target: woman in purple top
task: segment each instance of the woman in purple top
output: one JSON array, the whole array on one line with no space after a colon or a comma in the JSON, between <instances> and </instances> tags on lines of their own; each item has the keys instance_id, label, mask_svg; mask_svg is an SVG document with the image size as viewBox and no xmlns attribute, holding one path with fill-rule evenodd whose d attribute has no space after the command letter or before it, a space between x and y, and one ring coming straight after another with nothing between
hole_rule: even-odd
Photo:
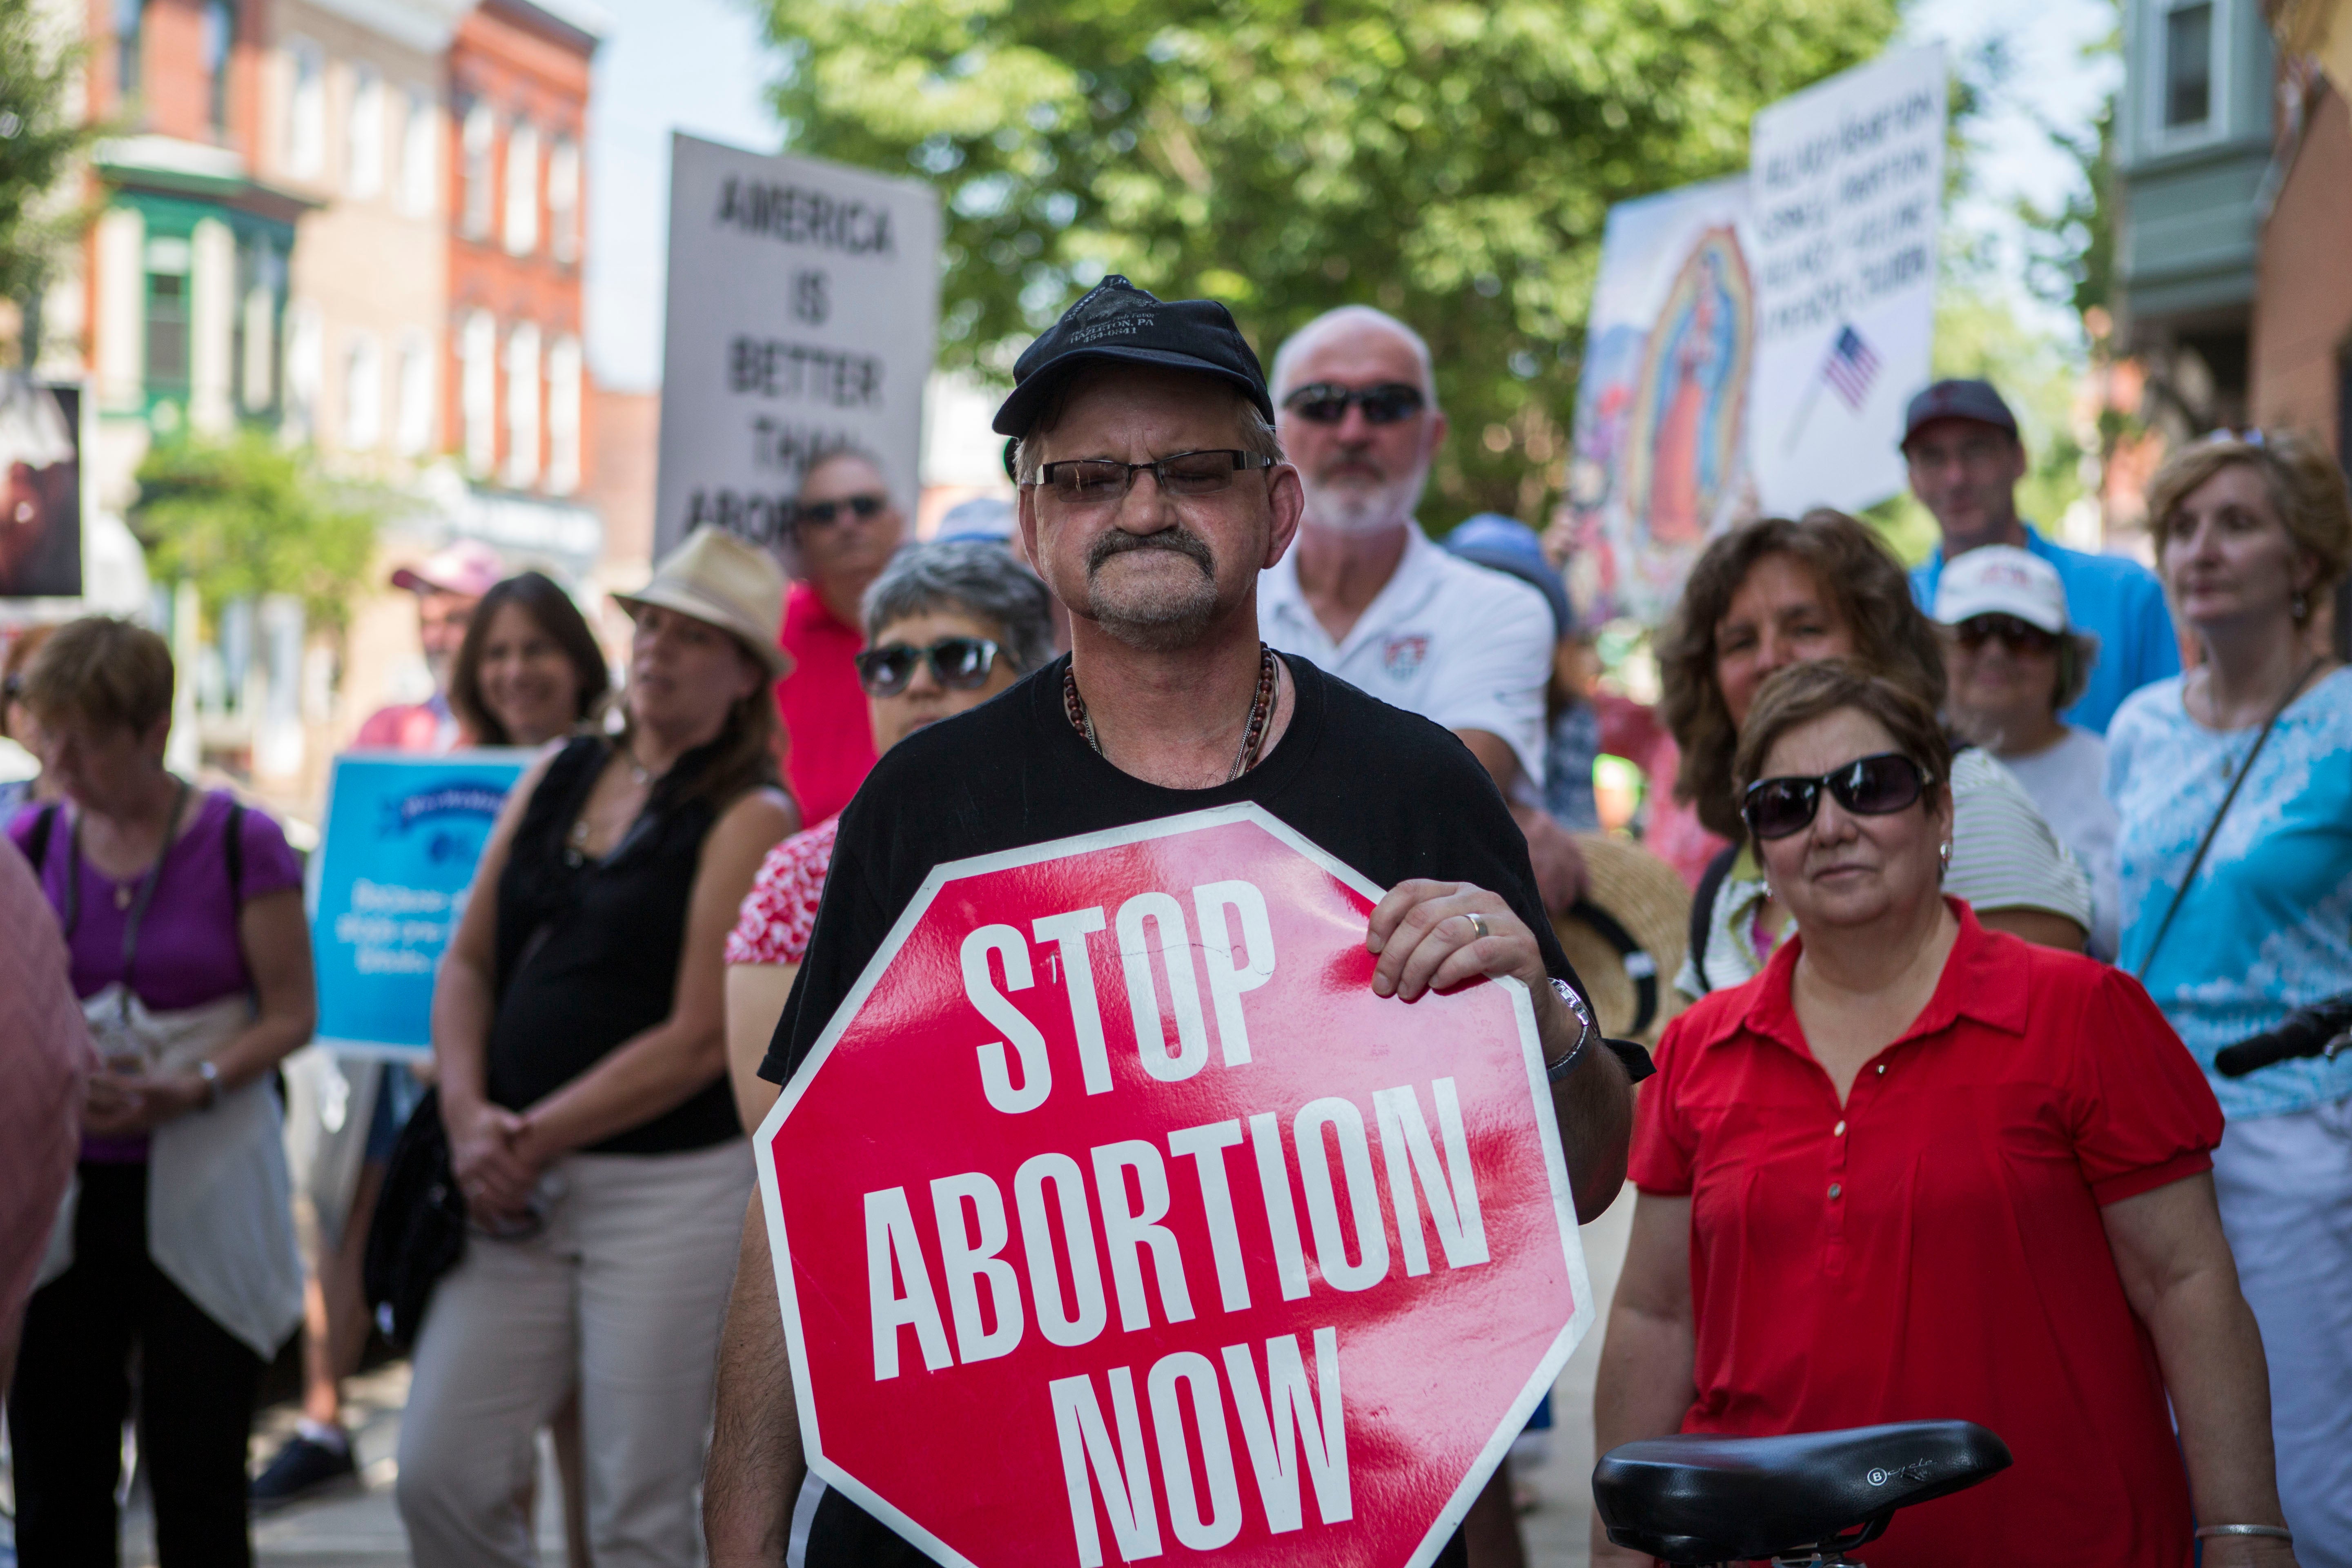
<instances>
[{"instance_id":1,"label":"woman in purple top","mask_svg":"<svg viewBox=\"0 0 2352 1568\"><path fill-rule=\"evenodd\" d=\"M80 1161L26 1315L18 1377L9 1394L19 1559L29 1568L115 1561L121 1423L131 1404L129 1363L140 1351L138 1415L163 1563L249 1563L244 1451L264 1365L299 1321L302 1303L273 1068L311 1034L316 1008L298 866L276 824L222 793L198 792L163 766L174 674L163 639L125 621L91 617L61 627L26 669L23 694L44 734L46 765L67 799L19 813L8 833L33 865L67 937L73 982L104 1064L86 1094Z\"/></svg>"}]
</instances>

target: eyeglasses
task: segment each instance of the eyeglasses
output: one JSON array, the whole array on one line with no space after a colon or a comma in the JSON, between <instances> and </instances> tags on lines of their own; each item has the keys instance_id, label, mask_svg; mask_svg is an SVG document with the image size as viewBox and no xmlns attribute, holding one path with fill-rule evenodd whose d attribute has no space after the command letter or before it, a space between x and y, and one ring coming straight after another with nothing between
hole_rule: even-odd
<instances>
[{"instance_id":1,"label":"eyeglasses","mask_svg":"<svg viewBox=\"0 0 2352 1568\"><path fill-rule=\"evenodd\" d=\"M2059 645L2059 636L2013 616L2003 614L1986 614L1967 618L1949 629L1960 647L1973 654L1990 641L1998 640L2011 655L2045 655L2054 652Z\"/></svg>"},{"instance_id":2,"label":"eyeglasses","mask_svg":"<svg viewBox=\"0 0 2352 1568\"><path fill-rule=\"evenodd\" d=\"M887 496L869 493L851 496L838 500L795 505L793 511L793 523L829 526L840 519L845 509L859 521L867 521L879 514L888 504Z\"/></svg>"},{"instance_id":3,"label":"eyeglasses","mask_svg":"<svg viewBox=\"0 0 2352 1568\"><path fill-rule=\"evenodd\" d=\"M1400 422L1420 414L1426 403L1422 390L1409 384L1391 382L1357 390L1334 383L1314 383L1297 388L1284 399L1283 409L1312 423L1337 424L1343 420L1350 405L1361 407L1365 422L1377 426Z\"/></svg>"},{"instance_id":4,"label":"eyeglasses","mask_svg":"<svg viewBox=\"0 0 2352 1568\"><path fill-rule=\"evenodd\" d=\"M1890 752L1862 757L1819 777L1780 776L1759 780L1746 790L1741 813L1753 836L1760 841L1777 840L1804 830L1814 821L1822 794L1826 790L1845 810L1863 816L1884 816L1899 812L1917 802L1932 779L1928 773L1905 755Z\"/></svg>"},{"instance_id":5,"label":"eyeglasses","mask_svg":"<svg viewBox=\"0 0 2352 1568\"><path fill-rule=\"evenodd\" d=\"M1129 464L1108 459L1076 459L1043 464L1036 482L1066 505L1091 505L1114 503L1126 496L1138 472L1150 471L1163 494L1190 498L1220 492L1229 489L1237 471L1272 468L1275 458L1226 448L1182 453L1146 463Z\"/></svg>"},{"instance_id":6,"label":"eyeglasses","mask_svg":"<svg viewBox=\"0 0 2352 1568\"><path fill-rule=\"evenodd\" d=\"M994 641L955 636L919 648L905 643L890 643L860 652L854 658L863 688L869 696L887 699L903 693L910 682L919 664L928 664L937 684L950 690L973 690L988 681L1000 650Z\"/></svg>"}]
</instances>

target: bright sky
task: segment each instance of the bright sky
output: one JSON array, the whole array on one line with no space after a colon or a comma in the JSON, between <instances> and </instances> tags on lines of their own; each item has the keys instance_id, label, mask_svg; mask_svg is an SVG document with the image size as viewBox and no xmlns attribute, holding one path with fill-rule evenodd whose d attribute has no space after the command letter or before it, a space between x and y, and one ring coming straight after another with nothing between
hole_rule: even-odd
<instances>
[{"instance_id":1,"label":"bright sky","mask_svg":"<svg viewBox=\"0 0 2352 1568\"><path fill-rule=\"evenodd\" d=\"M772 148L777 133L762 91L772 63L753 23L749 0L603 0L617 24L598 55L592 107L590 239L587 287L589 354L600 382L625 390L650 390L660 378L669 132L678 130L745 147ZM1906 41L1945 40L1956 60L1990 36L2005 37L2014 68L2005 90L1978 126L1978 193L1952 220L1999 235L2013 278L2019 228L2005 209L2020 195L2053 206L2075 177L2069 161L2047 142L2034 115L2074 132L2088 126L2103 90L2121 71L2114 57L2084 58L2117 23L2112 0L1913 0L1905 29ZM2057 331L2074 332L2068 316L2031 303L2021 279L2015 289L2021 308Z\"/></svg>"}]
</instances>

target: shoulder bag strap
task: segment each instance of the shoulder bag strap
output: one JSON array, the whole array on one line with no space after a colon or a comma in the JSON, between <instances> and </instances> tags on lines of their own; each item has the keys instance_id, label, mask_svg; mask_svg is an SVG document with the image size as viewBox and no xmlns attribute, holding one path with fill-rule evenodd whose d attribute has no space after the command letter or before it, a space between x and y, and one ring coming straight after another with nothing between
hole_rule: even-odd
<instances>
[{"instance_id":1,"label":"shoulder bag strap","mask_svg":"<svg viewBox=\"0 0 2352 1568\"><path fill-rule=\"evenodd\" d=\"M1706 973L1706 959L1714 907L1738 854L1739 846L1736 843L1727 846L1708 863L1695 890L1686 939L1686 949L1703 994L1712 988Z\"/></svg>"},{"instance_id":2,"label":"shoulder bag strap","mask_svg":"<svg viewBox=\"0 0 2352 1568\"><path fill-rule=\"evenodd\" d=\"M243 900L244 861L241 837L246 806L233 797L226 816L226 835L224 846L225 860L234 911L241 914Z\"/></svg>"},{"instance_id":3,"label":"shoulder bag strap","mask_svg":"<svg viewBox=\"0 0 2352 1568\"><path fill-rule=\"evenodd\" d=\"M59 809L57 802L50 802L41 806L24 848L26 858L37 875L45 869L47 849Z\"/></svg>"},{"instance_id":4,"label":"shoulder bag strap","mask_svg":"<svg viewBox=\"0 0 2352 1568\"><path fill-rule=\"evenodd\" d=\"M2275 705L2241 768L2237 772L2201 838L2147 949L2135 973L2135 979L2144 980L2228 812L2284 711L2325 660L2315 658Z\"/></svg>"}]
</instances>

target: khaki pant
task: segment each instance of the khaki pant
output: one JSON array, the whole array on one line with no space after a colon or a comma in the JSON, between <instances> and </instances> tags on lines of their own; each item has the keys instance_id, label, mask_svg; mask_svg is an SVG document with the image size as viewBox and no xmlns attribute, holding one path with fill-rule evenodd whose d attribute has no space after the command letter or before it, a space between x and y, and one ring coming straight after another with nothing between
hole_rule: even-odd
<instances>
[{"instance_id":1,"label":"khaki pant","mask_svg":"<svg viewBox=\"0 0 2352 1568\"><path fill-rule=\"evenodd\" d=\"M535 1436L575 1384L579 1389L590 1547L599 1568L685 1568L702 1560L697 1495L713 1401L713 1366L754 1168L745 1142L738 1140L707 1150L671 1155L572 1155L555 1163L541 1185L548 1222L537 1236L517 1242L469 1234L465 1259L438 1283L420 1332L398 1454L397 1500L415 1561L440 1568L535 1568L540 1560L526 1513L536 1458Z\"/></svg>"}]
</instances>

